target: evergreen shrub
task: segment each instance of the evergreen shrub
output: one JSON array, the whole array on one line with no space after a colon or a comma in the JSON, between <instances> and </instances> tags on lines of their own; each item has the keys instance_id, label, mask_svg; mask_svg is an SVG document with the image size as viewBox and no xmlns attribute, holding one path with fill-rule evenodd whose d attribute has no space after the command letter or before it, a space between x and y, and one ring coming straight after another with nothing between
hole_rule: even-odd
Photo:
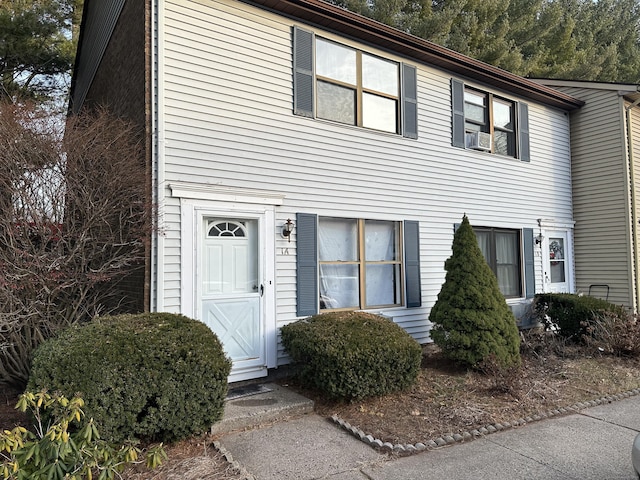
<instances>
[{"instance_id":1,"label":"evergreen shrub","mask_svg":"<svg viewBox=\"0 0 640 480\"><path fill-rule=\"evenodd\" d=\"M405 389L414 383L420 369L422 353L420 345L405 331L391 320L375 315L362 312L328 312L289 324L281 329L283 345L297 365L299 379L304 386L321 391L329 398L340 400L352 400L381 395Z\"/></svg>"},{"instance_id":2,"label":"evergreen shrub","mask_svg":"<svg viewBox=\"0 0 640 480\"><path fill-rule=\"evenodd\" d=\"M588 332L588 327L596 321L602 312L607 312L612 315L625 319L629 313L623 307L598 298L573 294L565 294L545 293L535 295L534 308L537 317L547 330L558 329L558 334L565 338L580 341Z\"/></svg>"},{"instance_id":3,"label":"evergreen shrub","mask_svg":"<svg viewBox=\"0 0 640 480\"><path fill-rule=\"evenodd\" d=\"M78 392L86 402L85 412L88 418L93 418L100 429L101 434L110 441L119 442L131 438L150 440L172 441L205 431L222 416L227 389L227 379L231 366L216 335L203 323L180 315L165 313L148 313L144 314L100 317L90 323L66 329L57 337L49 340L35 351L28 387L31 391L50 390L72 398Z\"/></svg>"},{"instance_id":4,"label":"evergreen shrub","mask_svg":"<svg viewBox=\"0 0 640 480\"><path fill-rule=\"evenodd\" d=\"M431 337L447 357L461 364L475 368L479 367L482 362L490 357L504 368L520 365L519 336L515 318L499 288L497 280L486 261L478 245L477 239L466 215L454 236L451 257L445 261L446 276L437 300L430 313L430 320L434 325L431 331Z\"/></svg>"}]
</instances>

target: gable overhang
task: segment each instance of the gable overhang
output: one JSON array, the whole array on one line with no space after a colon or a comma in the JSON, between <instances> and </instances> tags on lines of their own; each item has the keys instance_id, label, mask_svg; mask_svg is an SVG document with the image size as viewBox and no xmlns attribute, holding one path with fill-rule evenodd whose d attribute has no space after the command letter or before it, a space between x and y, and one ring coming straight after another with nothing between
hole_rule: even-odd
<instances>
[{"instance_id":1,"label":"gable overhang","mask_svg":"<svg viewBox=\"0 0 640 480\"><path fill-rule=\"evenodd\" d=\"M242 0L246 3L276 12L282 15L337 33L414 60L426 64L438 67L460 76L467 77L494 87L546 105L568 111L580 108L584 102L545 85L540 84L446 48L321 0Z\"/></svg>"}]
</instances>

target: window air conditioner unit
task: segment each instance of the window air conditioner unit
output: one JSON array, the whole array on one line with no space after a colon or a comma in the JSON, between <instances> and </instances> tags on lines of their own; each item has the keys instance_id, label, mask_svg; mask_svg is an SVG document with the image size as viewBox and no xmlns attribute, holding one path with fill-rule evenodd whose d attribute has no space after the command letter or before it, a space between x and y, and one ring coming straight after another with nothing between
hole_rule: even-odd
<instances>
[{"instance_id":1,"label":"window air conditioner unit","mask_svg":"<svg viewBox=\"0 0 640 480\"><path fill-rule=\"evenodd\" d=\"M491 134L477 131L473 132L467 133L467 140L468 148L485 151L491 151Z\"/></svg>"}]
</instances>

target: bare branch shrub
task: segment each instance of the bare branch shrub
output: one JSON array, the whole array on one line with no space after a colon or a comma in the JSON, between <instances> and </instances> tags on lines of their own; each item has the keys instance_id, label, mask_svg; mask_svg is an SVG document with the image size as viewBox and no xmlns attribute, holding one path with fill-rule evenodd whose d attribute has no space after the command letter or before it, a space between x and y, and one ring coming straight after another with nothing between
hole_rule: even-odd
<instances>
[{"instance_id":1,"label":"bare branch shrub","mask_svg":"<svg viewBox=\"0 0 640 480\"><path fill-rule=\"evenodd\" d=\"M28 377L31 351L61 328L90 319L95 315L116 312L125 302L117 283L143 265L151 224L151 211L145 196L145 171L141 144L134 128L122 120L113 117L103 109L69 118L63 138L61 134L62 125L37 119L34 108L2 104L0 108L0 382L20 386L25 384Z\"/></svg>"},{"instance_id":2,"label":"bare branch shrub","mask_svg":"<svg viewBox=\"0 0 640 480\"><path fill-rule=\"evenodd\" d=\"M605 311L601 311L596 313L593 320L584 326L587 332L583 335L583 340L587 346L602 353L618 356L640 357L640 322L637 316L628 315L620 315L613 312Z\"/></svg>"},{"instance_id":3,"label":"bare branch shrub","mask_svg":"<svg viewBox=\"0 0 640 480\"><path fill-rule=\"evenodd\" d=\"M521 365L514 365L506 366L502 364L495 355L489 355L478 364L478 371L484 374L490 391L502 394L508 394L517 399L521 398L524 386L523 377L523 369Z\"/></svg>"}]
</instances>

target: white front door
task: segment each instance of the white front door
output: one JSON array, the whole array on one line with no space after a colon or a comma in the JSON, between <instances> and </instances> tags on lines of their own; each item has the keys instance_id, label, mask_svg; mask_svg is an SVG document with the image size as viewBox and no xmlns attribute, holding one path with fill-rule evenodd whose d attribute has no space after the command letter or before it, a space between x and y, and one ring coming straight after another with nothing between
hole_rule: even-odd
<instances>
[{"instance_id":1,"label":"white front door","mask_svg":"<svg viewBox=\"0 0 640 480\"><path fill-rule=\"evenodd\" d=\"M260 376L259 372L266 370L265 342L262 295L265 287L261 283L261 265L259 241L260 224L259 219L241 218L223 218L205 217L203 221L202 238L200 290L201 320L214 331L222 343L225 351L233 363L230 381L235 375L238 379Z\"/></svg>"},{"instance_id":2,"label":"white front door","mask_svg":"<svg viewBox=\"0 0 640 480\"><path fill-rule=\"evenodd\" d=\"M570 275L569 264L570 258L567 232L561 231L547 231L544 241L543 254L545 259L544 264L545 273L544 271L545 292L554 293L570 293Z\"/></svg>"}]
</instances>

